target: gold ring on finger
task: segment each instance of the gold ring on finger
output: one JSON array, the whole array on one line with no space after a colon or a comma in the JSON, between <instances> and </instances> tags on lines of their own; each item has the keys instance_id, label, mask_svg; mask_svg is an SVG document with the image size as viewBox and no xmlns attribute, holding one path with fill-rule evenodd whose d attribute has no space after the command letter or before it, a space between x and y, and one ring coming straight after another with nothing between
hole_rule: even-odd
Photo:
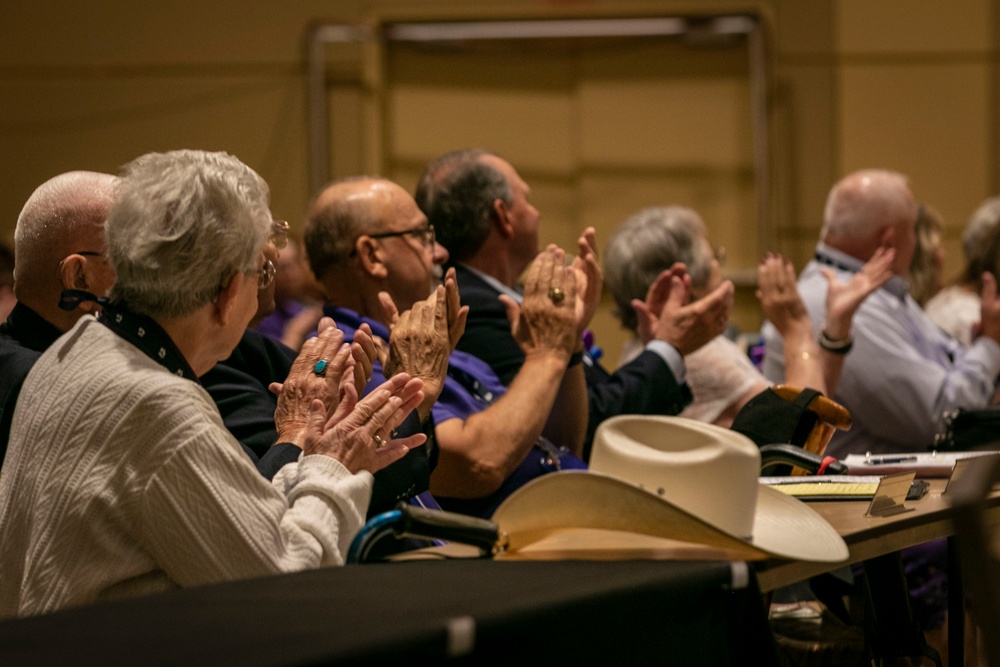
<instances>
[{"instance_id":1,"label":"gold ring on finger","mask_svg":"<svg viewBox=\"0 0 1000 667\"><path fill-rule=\"evenodd\" d=\"M551 301L557 306L561 304L565 299L565 294L563 290L557 287L553 287L548 290L548 295Z\"/></svg>"},{"instance_id":2,"label":"gold ring on finger","mask_svg":"<svg viewBox=\"0 0 1000 667\"><path fill-rule=\"evenodd\" d=\"M384 439L378 434L374 434L373 438L376 444L376 448L380 448L386 444Z\"/></svg>"}]
</instances>

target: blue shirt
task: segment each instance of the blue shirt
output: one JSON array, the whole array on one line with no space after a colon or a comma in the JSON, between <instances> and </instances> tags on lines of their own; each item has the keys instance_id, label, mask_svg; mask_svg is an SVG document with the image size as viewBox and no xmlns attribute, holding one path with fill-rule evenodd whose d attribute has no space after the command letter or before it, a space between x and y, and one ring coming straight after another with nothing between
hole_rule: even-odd
<instances>
[{"instance_id":1,"label":"blue shirt","mask_svg":"<svg viewBox=\"0 0 1000 667\"><path fill-rule=\"evenodd\" d=\"M454 350L449 357L449 370L441 394L431 410L435 424L440 424L451 419L466 419L470 416L481 411L505 393L506 389L487 363L469 354ZM326 305L323 314L333 318L340 330L344 332L346 342L353 341L355 331L363 323L368 323L373 334L389 342L389 331L384 324L348 309ZM373 374L365 390L366 395L386 380L381 364L376 360L373 369ZM465 381L461 383L452 376L462 377Z\"/></svg>"},{"instance_id":2,"label":"blue shirt","mask_svg":"<svg viewBox=\"0 0 1000 667\"><path fill-rule=\"evenodd\" d=\"M982 336L966 349L938 329L909 295L907 283L896 275L884 286L869 296L858 309L852 321L853 348L846 358L834 398L852 413L852 429L835 433L827 452L840 459L850 453L920 451L930 448L946 414L958 408L981 408L992 402L995 381L1000 369L1000 344ZM820 270L830 267L840 282L849 281L864 263L822 243L817 247L816 258L806 266L798 281L798 290L809 312L816 333L824 326L827 282ZM764 373L771 382L784 381L784 354L782 340L773 325L766 323L763 331L766 343Z\"/></svg>"}]
</instances>

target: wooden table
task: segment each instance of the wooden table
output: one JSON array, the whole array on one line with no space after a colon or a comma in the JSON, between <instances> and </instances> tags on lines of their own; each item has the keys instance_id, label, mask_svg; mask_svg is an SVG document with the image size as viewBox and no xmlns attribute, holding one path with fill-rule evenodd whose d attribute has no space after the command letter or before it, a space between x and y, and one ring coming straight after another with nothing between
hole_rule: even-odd
<instances>
[{"instance_id":1,"label":"wooden table","mask_svg":"<svg viewBox=\"0 0 1000 667\"><path fill-rule=\"evenodd\" d=\"M931 479L928 493L922 499L903 503L913 511L887 517L871 517L865 515L868 505L868 501L810 502L810 506L826 519L843 537L850 551L848 560L833 566L823 563L772 560L757 564L756 571L759 587L765 592L804 580L842 566L866 561L940 538L949 538L949 633L949 637L958 639L949 642L949 664L964 664L964 597L961 587L961 572L951 538L956 534L952 519L952 508L947 496L943 495L947 482L943 479ZM995 493L990 502L990 515L1000 516L1000 493Z\"/></svg>"},{"instance_id":2,"label":"wooden table","mask_svg":"<svg viewBox=\"0 0 1000 667\"><path fill-rule=\"evenodd\" d=\"M865 515L869 502L864 501L811 502L807 503L829 522L841 535L851 551L848 560L837 564L776 560L764 562L756 567L759 586L766 592L827 572L836 567L860 562L954 534L951 518L951 505L943 494L947 480L933 479L927 494L919 501L906 501L905 506L914 510L888 517L870 517ZM1000 496L996 496L994 507L1000 511Z\"/></svg>"}]
</instances>

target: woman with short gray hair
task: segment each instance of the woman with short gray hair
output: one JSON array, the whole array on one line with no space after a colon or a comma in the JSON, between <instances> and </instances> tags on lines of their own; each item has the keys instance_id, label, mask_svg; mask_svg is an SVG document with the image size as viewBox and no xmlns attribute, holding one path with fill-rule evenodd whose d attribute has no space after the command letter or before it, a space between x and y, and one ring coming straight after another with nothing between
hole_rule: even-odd
<instances>
[{"instance_id":1,"label":"woman with short gray hair","mask_svg":"<svg viewBox=\"0 0 1000 667\"><path fill-rule=\"evenodd\" d=\"M705 296L721 282L721 253L714 251L708 240L705 226L697 212L680 205L645 209L625 220L610 240L605 257L605 282L610 286L622 324L637 335L624 349L621 363L625 363L649 341L637 315L654 299L653 294L669 285L671 276L684 271L690 276L690 300ZM786 380L791 385L832 392L844 356L819 349L809 317L796 289L795 274L791 264L778 255L768 255L758 267L758 294L767 317L774 323L786 341ZM680 415L729 427L737 413L752 398L771 385L735 343L721 335L685 357L687 383L694 399ZM827 306L827 330L849 341L851 317L864 298L891 277L891 254L879 253L851 283L840 285L832 281Z\"/></svg>"},{"instance_id":2,"label":"woman with short gray hair","mask_svg":"<svg viewBox=\"0 0 1000 667\"><path fill-rule=\"evenodd\" d=\"M343 563L343 554L365 517L375 472L400 458L425 439L422 434L390 441L390 433L421 400L420 381L397 375L359 403L354 382L354 359L339 330L332 326L305 345L281 391L276 418L279 441L299 444L304 451L298 462L284 467L270 484L262 478L223 425L216 406L196 379L230 354L257 308L257 292L274 278L263 252L271 223L266 183L248 167L228 154L180 151L145 155L125 167L118 200L107 221L109 259L119 279L99 320L86 316L41 356L26 380L14 416L9 448L0 479L0 616L36 614L74 605L220 581Z\"/></svg>"}]
</instances>

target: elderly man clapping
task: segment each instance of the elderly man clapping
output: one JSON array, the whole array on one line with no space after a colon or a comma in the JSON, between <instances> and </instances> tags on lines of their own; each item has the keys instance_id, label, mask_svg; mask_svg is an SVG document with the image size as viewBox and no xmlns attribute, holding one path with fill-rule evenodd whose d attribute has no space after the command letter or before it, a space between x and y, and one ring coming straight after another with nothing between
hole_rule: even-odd
<instances>
[{"instance_id":1,"label":"elderly man clapping","mask_svg":"<svg viewBox=\"0 0 1000 667\"><path fill-rule=\"evenodd\" d=\"M100 320L85 317L41 356L26 380L14 416L7 459L0 480L0 616L34 614L78 604L218 581L341 563L344 550L363 521L375 471L395 461L424 439L423 434L392 442L390 432L422 400L421 383L401 373L359 403L353 381L354 360L339 331L331 327L304 348L282 390L276 424L282 440L303 437L303 456L268 482L259 475L222 424L218 411L196 378L230 354L256 310L258 290L274 277L263 252L271 222L266 183L246 165L225 154L184 151L145 155L125 167L118 200L107 220L108 253L118 279Z\"/></svg>"}]
</instances>

